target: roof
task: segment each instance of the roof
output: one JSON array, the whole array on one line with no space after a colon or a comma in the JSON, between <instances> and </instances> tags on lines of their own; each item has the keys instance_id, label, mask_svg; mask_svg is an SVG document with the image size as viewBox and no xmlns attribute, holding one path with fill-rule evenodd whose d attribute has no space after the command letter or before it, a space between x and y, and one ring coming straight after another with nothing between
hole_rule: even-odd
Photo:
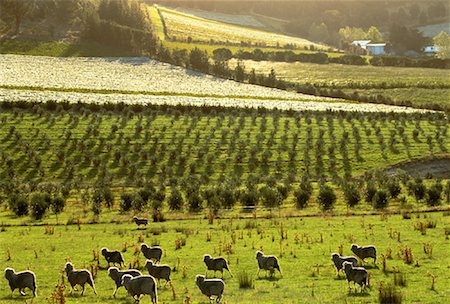
<instances>
[{"instance_id":1,"label":"roof","mask_svg":"<svg viewBox=\"0 0 450 304\"><path fill-rule=\"evenodd\" d=\"M356 40L352 42L352 44L357 45L366 45L370 43L372 41L370 40Z\"/></svg>"},{"instance_id":2,"label":"roof","mask_svg":"<svg viewBox=\"0 0 450 304\"><path fill-rule=\"evenodd\" d=\"M375 43L373 44L368 44L365 46L370 47L385 47L386 45L386 43Z\"/></svg>"}]
</instances>

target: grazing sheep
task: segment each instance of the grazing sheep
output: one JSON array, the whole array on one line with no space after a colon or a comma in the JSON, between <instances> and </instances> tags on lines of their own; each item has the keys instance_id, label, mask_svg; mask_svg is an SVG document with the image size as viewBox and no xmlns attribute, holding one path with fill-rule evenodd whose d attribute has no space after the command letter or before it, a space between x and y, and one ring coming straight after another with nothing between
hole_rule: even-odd
<instances>
[{"instance_id":1,"label":"grazing sheep","mask_svg":"<svg viewBox=\"0 0 450 304\"><path fill-rule=\"evenodd\" d=\"M162 279L166 280L166 281L164 285L165 287L168 282L172 282L170 277L171 273L171 268L167 265L159 265L153 264L152 260L147 260L145 267L148 271L151 276L158 280L158 284L160 283L160 279Z\"/></svg>"},{"instance_id":2,"label":"grazing sheep","mask_svg":"<svg viewBox=\"0 0 450 304\"><path fill-rule=\"evenodd\" d=\"M148 294L150 296L152 303L157 303L157 288L155 280L152 276L140 275L142 276L133 277L129 274L125 274L122 278L121 284L124 286L130 296L131 296L135 299L135 303L139 303L141 294L142 295Z\"/></svg>"},{"instance_id":3,"label":"grazing sheep","mask_svg":"<svg viewBox=\"0 0 450 304\"><path fill-rule=\"evenodd\" d=\"M134 222L138 225L138 228L141 224L142 225L146 226L148 223L148 219L146 218L139 218L136 216L133 217Z\"/></svg>"},{"instance_id":4,"label":"grazing sheep","mask_svg":"<svg viewBox=\"0 0 450 304\"><path fill-rule=\"evenodd\" d=\"M125 270L121 271L116 267L110 267L108 270L108 274L113 281L115 282L116 286L113 295L115 298L116 293L121 286L122 277L126 274L130 275L134 277L142 275L140 271L133 269Z\"/></svg>"},{"instance_id":5,"label":"grazing sheep","mask_svg":"<svg viewBox=\"0 0 450 304\"><path fill-rule=\"evenodd\" d=\"M5 268L5 278L9 281L9 285L11 289L11 297L15 289L19 289L19 293L23 296L25 295L24 289L29 288L32 292L34 297L36 297L36 281L35 274L30 271L24 271L16 273L12 268Z\"/></svg>"},{"instance_id":6,"label":"grazing sheep","mask_svg":"<svg viewBox=\"0 0 450 304\"><path fill-rule=\"evenodd\" d=\"M261 269L270 271L271 278L273 274L275 269L279 270L281 277L282 275L277 257L273 256L274 255L266 256L261 251L257 251L256 254L256 258L258 262L259 269L257 274L259 278L259 273Z\"/></svg>"},{"instance_id":7,"label":"grazing sheep","mask_svg":"<svg viewBox=\"0 0 450 304\"><path fill-rule=\"evenodd\" d=\"M355 268L357 265L357 261L356 257L350 256L341 256L337 253L333 253L331 256L331 260L333 261L337 271L337 275L339 275L339 271L342 270L343 265L342 267L344 261L350 262Z\"/></svg>"},{"instance_id":8,"label":"grazing sheep","mask_svg":"<svg viewBox=\"0 0 450 304\"><path fill-rule=\"evenodd\" d=\"M208 297L210 301L212 300L212 296L217 296L216 301L216 303L220 303L220 301L223 295L225 284L222 279L206 279L205 276L201 275L197 275L196 278L196 285L198 286L202 293Z\"/></svg>"},{"instance_id":9,"label":"grazing sheep","mask_svg":"<svg viewBox=\"0 0 450 304\"><path fill-rule=\"evenodd\" d=\"M355 244L352 244L351 249L352 252L359 258L363 261L367 258L369 257L374 259L374 264L376 264L376 249L373 245L365 246L359 246Z\"/></svg>"},{"instance_id":10,"label":"grazing sheep","mask_svg":"<svg viewBox=\"0 0 450 304\"><path fill-rule=\"evenodd\" d=\"M124 264L124 260L122 255L119 251L115 250L111 251L106 248L102 248L101 251L102 254L105 258L108 263L108 266L110 266L110 263L113 263L113 265L118 264L121 266Z\"/></svg>"},{"instance_id":11,"label":"grazing sheep","mask_svg":"<svg viewBox=\"0 0 450 304\"><path fill-rule=\"evenodd\" d=\"M230 270L227 262L225 258L221 257L218 257L213 259L210 254L205 254L203 260L207 267L206 274L205 272L205 277L207 277L207 273L209 269L214 271L214 277L216 272L216 271L220 271L222 274L222 280L223 278L223 269L226 269L230 274L232 278L233 276Z\"/></svg>"},{"instance_id":12,"label":"grazing sheep","mask_svg":"<svg viewBox=\"0 0 450 304\"><path fill-rule=\"evenodd\" d=\"M71 293L76 285L80 285L82 288L81 296L82 294L83 296L85 289L84 285L87 283L94 289L94 294L97 295L92 275L89 271L84 269L82 270L75 270L73 264L69 262L67 262L65 266L64 271L66 272L68 280L72 288Z\"/></svg>"},{"instance_id":13,"label":"grazing sheep","mask_svg":"<svg viewBox=\"0 0 450 304\"><path fill-rule=\"evenodd\" d=\"M355 284L358 283L361 287L361 292L363 291L363 287L365 288L368 284L368 274L366 270L362 267L353 267L351 262L345 261L343 264L343 268L347 278L349 290L351 290L350 283L352 280L354 283L355 292L356 290Z\"/></svg>"},{"instance_id":14,"label":"grazing sheep","mask_svg":"<svg viewBox=\"0 0 450 304\"><path fill-rule=\"evenodd\" d=\"M141 246L141 252L143 253L144 257L150 260L155 259L155 262L160 262L162 255L163 251L162 251L161 247L158 246L148 247L148 245L144 243L142 243Z\"/></svg>"}]
</instances>

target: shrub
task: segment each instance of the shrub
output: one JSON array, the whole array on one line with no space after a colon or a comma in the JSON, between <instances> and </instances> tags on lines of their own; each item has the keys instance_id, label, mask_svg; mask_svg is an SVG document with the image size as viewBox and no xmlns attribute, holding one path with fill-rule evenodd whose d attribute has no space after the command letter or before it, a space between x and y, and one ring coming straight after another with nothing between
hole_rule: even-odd
<instances>
[{"instance_id":1,"label":"shrub","mask_svg":"<svg viewBox=\"0 0 450 304\"><path fill-rule=\"evenodd\" d=\"M330 186L326 185L321 185L319 191L318 197L317 197L319 205L320 205L321 209L325 211L327 210L331 210L333 207L336 200L336 195L334 191Z\"/></svg>"},{"instance_id":2,"label":"shrub","mask_svg":"<svg viewBox=\"0 0 450 304\"><path fill-rule=\"evenodd\" d=\"M442 186L439 182L437 182L429 188L426 192L427 196L426 201L427 205L432 206L434 206L439 205L441 200Z\"/></svg>"},{"instance_id":3,"label":"shrub","mask_svg":"<svg viewBox=\"0 0 450 304\"><path fill-rule=\"evenodd\" d=\"M311 196L311 193L301 187L293 193L296 199L296 206L298 209L302 209L306 207Z\"/></svg>"},{"instance_id":4,"label":"shrub","mask_svg":"<svg viewBox=\"0 0 450 304\"><path fill-rule=\"evenodd\" d=\"M371 203L375 194L377 191L377 189L375 183L372 181L370 180L366 182L365 197L366 202L367 202Z\"/></svg>"},{"instance_id":5,"label":"shrub","mask_svg":"<svg viewBox=\"0 0 450 304\"><path fill-rule=\"evenodd\" d=\"M278 207L280 206L283 199L281 194L280 194L276 188L265 185L259 191L261 200L264 206L268 208Z\"/></svg>"},{"instance_id":6,"label":"shrub","mask_svg":"<svg viewBox=\"0 0 450 304\"><path fill-rule=\"evenodd\" d=\"M189 57L189 59L190 67L196 70L207 73L209 69L209 65L208 58L206 51L203 51L197 48L195 48L190 52Z\"/></svg>"},{"instance_id":7,"label":"shrub","mask_svg":"<svg viewBox=\"0 0 450 304\"><path fill-rule=\"evenodd\" d=\"M240 196L240 201L242 205L248 207L252 207L257 205L259 200L258 194L252 187L251 189L247 189L242 192Z\"/></svg>"},{"instance_id":8,"label":"shrub","mask_svg":"<svg viewBox=\"0 0 450 304\"><path fill-rule=\"evenodd\" d=\"M64 198L65 197L58 196L54 198L53 199L51 202L51 208L54 213L57 214L61 213L64 209L66 202Z\"/></svg>"},{"instance_id":9,"label":"shrub","mask_svg":"<svg viewBox=\"0 0 450 304\"><path fill-rule=\"evenodd\" d=\"M181 192L176 188L174 186L171 190L171 193L168 200L168 204L170 209L173 210L180 210L183 208L184 202Z\"/></svg>"},{"instance_id":10,"label":"shrub","mask_svg":"<svg viewBox=\"0 0 450 304\"><path fill-rule=\"evenodd\" d=\"M348 207L352 207L356 206L359 202L361 198L359 191L356 185L354 184L346 184L344 187L344 195L346 203Z\"/></svg>"},{"instance_id":11,"label":"shrub","mask_svg":"<svg viewBox=\"0 0 450 304\"><path fill-rule=\"evenodd\" d=\"M112 208L114 205L114 195L109 187L104 187L102 190L103 199L107 208Z\"/></svg>"},{"instance_id":12,"label":"shrub","mask_svg":"<svg viewBox=\"0 0 450 304\"><path fill-rule=\"evenodd\" d=\"M222 188L219 188L219 199L220 197L222 207L227 208L231 208L235 205L237 200L237 196L234 190L229 186L226 186Z\"/></svg>"},{"instance_id":13,"label":"shrub","mask_svg":"<svg viewBox=\"0 0 450 304\"><path fill-rule=\"evenodd\" d=\"M215 49L213 52L213 59L216 61L226 61L231 59L232 57L232 53L229 49L225 48L218 48L220 49Z\"/></svg>"},{"instance_id":14,"label":"shrub","mask_svg":"<svg viewBox=\"0 0 450 304\"><path fill-rule=\"evenodd\" d=\"M375 193L372 200L373 206L377 209L383 209L387 207L388 203L388 195L387 191L383 189L380 189L375 192Z\"/></svg>"},{"instance_id":15,"label":"shrub","mask_svg":"<svg viewBox=\"0 0 450 304\"><path fill-rule=\"evenodd\" d=\"M238 278L239 288L253 289L255 287L254 284L254 279L252 275L246 271L243 271L238 273Z\"/></svg>"},{"instance_id":16,"label":"shrub","mask_svg":"<svg viewBox=\"0 0 450 304\"><path fill-rule=\"evenodd\" d=\"M391 198L396 198L401 192L401 188L400 183L396 178L392 178L391 180L390 178L386 185L387 189L389 192Z\"/></svg>"},{"instance_id":17,"label":"shrub","mask_svg":"<svg viewBox=\"0 0 450 304\"><path fill-rule=\"evenodd\" d=\"M33 192L30 196L29 206L30 210L30 215L31 215L33 219L38 220L42 219L44 216L50 205L51 199L50 195L46 193L38 192Z\"/></svg>"},{"instance_id":18,"label":"shrub","mask_svg":"<svg viewBox=\"0 0 450 304\"><path fill-rule=\"evenodd\" d=\"M136 211L143 211L149 202L144 201L142 197L137 193L136 192L133 196L132 203L132 209Z\"/></svg>"},{"instance_id":19,"label":"shrub","mask_svg":"<svg viewBox=\"0 0 450 304\"><path fill-rule=\"evenodd\" d=\"M401 293L394 285L390 284L384 285L386 284L381 283L379 289L379 295L378 297L380 304L398 304L402 303L402 295Z\"/></svg>"},{"instance_id":20,"label":"shrub","mask_svg":"<svg viewBox=\"0 0 450 304\"><path fill-rule=\"evenodd\" d=\"M12 212L18 216L24 216L28 214L28 202L27 198L23 195L19 194L14 194L9 197L9 208Z\"/></svg>"},{"instance_id":21,"label":"shrub","mask_svg":"<svg viewBox=\"0 0 450 304\"><path fill-rule=\"evenodd\" d=\"M123 193L120 198L120 210L124 212L125 212L129 211L132 207L133 199L133 195L130 193Z\"/></svg>"}]
</instances>

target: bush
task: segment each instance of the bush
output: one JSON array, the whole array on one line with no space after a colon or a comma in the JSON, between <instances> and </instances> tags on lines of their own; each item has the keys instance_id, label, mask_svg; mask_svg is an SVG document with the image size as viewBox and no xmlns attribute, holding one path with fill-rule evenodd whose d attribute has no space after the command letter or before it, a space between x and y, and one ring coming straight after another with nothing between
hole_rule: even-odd
<instances>
[{"instance_id":1,"label":"bush","mask_svg":"<svg viewBox=\"0 0 450 304\"><path fill-rule=\"evenodd\" d=\"M66 202L64 198L65 197L58 196L54 198L51 203L51 208L54 213L57 214L61 213L64 209Z\"/></svg>"},{"instance_id":2,"label":"bush","mask_svg":"<svg viewBox=\"0 0 450 304\"><path fill-rule=\"evenodd\" d=\"M344 186L344 195L346 203L348 207L353 207L357 205L360 201L361 197L360 193L356 185L354 184L348 184Z\"/></svg>"},{"instance_id":3,"label":"bush","mask_svg":"<svg viewBox=\"0 0 450 304\"><path fill-rule=\"evenodd\" d=\"M311 196L310 192L309 192L305 190L300 187L297 191L294 192L294 195L296 199L296 206L298 209L302 209L306 207Z\"/></svg>"},{"instance_id":4,"label":"bush","mask_svg":"<svg viewBox=\"0 0 450 304\"><path fill-rule=\"evenodd\" d=\"M33 192L30 196L29 207L31 217L36 220L39 220L43 218L50 205L51 199L50 195L46 193L38 192Z\"/></svg>"},{"instance_id":5,"label":"bush","mask_svg":"<svg viewBox=\"0 0 450 304\"><path fill-rule=\"evenodd\" d=\"M238 273L238 277L239 288L253 289L255 287L254 283L254 279L252 275L246 271L244 271Z\"/></svg>"},{"instance_id":6,"label":"bush","mask_svg":"<svg viewBox=\"0 0 450 304\"><path fill-rule=\"evenodd\" d=\"M240 201L243 206L249 207L253 207L257 205L259 200L258 193L253 189L247 189L241 193L240 197Z\"/></svg>"},{"instance_id":7,"label":"bush","mask_svg":"<svg viewBox=\"0 0 450 304\"><path fill-rule=\"evenodd\" d=\"M402 295L401 293L394 285L390 284L387 285L381 284L379 288L379 300L380 304L398 304L402 303Z\"/></svg>"},{"instance_id":8,"label":"bush","mask_svg":"<svg viewBox=\"0 0 450 304\"><path fill-rule=\"evenodd\" d=\"M219 197L221 201L221 204L223 208L231 208L235 205L237 200L237 196L234 190L229 187L230 186L226 186L222 188L219 188Z\"/></svg>"},{"instance_id":9,"label":"bush","mask_svg":"<svg viewBox=\"0 0 450 304\"><path fill-rule=\"evenodd\" d=\"M176 188L174 186L171 190L171 193L168 200L168 204L170 209L173 210L180 210L183 208L184 202L181 192Z\"/></svg>"},{"instance_id":10,"label":"bush","mask_svg":"<svg viewBox=\"0 0 450 304\"><path fill-rule=\"evenodd\" d=\"M321 185L317 199L320 206L322 210L326 211L327 210L331 210L333 207L336 200L336 195L334 191L330 186L326 185Z\"/></svg>"},{"instance_id":11,"label":"bush","mask_svg":"<svg viewBox=\"0 0 450 304\"><path fill-rule=\"evenodd\" d=\"M264 206L268 208L279 207L281 204L283 199L281 194L279 193L277 189L266 185L260 189L260 197L262 202Z\"/></svg>"},{"instance_id":12,"label":"bush","mask_svg":"<svg viewBox=\"0 0 450 304\"><path fill-rule=\"evenodd\" d=\"M112 208L114 205L114 195L109 187L104 187L102 190L103 199L107 208Z\"/></svg>"},{"instance_id":13,"label":"bush","mask_svg":"<svg viewBox=\"0 0 450 304\"><path fill-rule=\"evenodd\" d=\"M132 205L132 209L139 212L144 210L148 203L149 202L144 201L142 197L137 193L136 192L133 196Z\"/></svg>"},{"instance_id":14,"label":"bush","mask_svg":"<svg viewBox=\"0 0 450 304\"><path fill-rule=\"evenodd\" d=\"M213 52L213 59L216 61L226 61L231 59L232 57L232 53L229 49L225 48L218 48L220 49L215 49Z\"/></svg>"},{"instance_id":15,"label":"bush","mask_svg":"<svg viewBox=\"0 0 450 304\"><path fill-rule=\"evenodd\" d=\"M401 187L400 183L396 178L392 178L391 180L390 178L386 185L387 189L389 192L391 198L396 198L401 192Z\"/></svg>"},{"instance_id":16,"label":"bush","mask_svg":"<svg viewBox=\"0 0 450 304\"><path fill-rule=\"evenodd\" d=\"M380 189L375 192L375 193L372 200L373 206L377 209L383 209L387 207L388 203L388 193L387 191L383 189Z\"/></svg>"},{"instance_id":17,"label":"bush","mask_svg":"<svg viewBox=\"0 0 450 304\"><path fill-rule=\"evenodd\" d=\"M132 207L133 201L133 195L130 193L123 193L120 198L120 210L124 212L125 212L129 211Z\"/></svg>"},{"instance_id":18,"label":"bush","mask_svg":"<svg viewBox=\"0 0 450 304\"><path fill-rule=\"evenodd\" d=\"M197 48L195 48L190 52L189 57L189 61L190 67L196 70L206 73L209 71L209 65L207 53Z\"/></svg>"},{"instance_id":19,"label":"bush","mask_svg":"<svg viewBox=\"0 0 450 304\"><path fill-rule=\"evenodd\" d=\"M365 198L366 202L367 202L371 203L376 192L377 192L377 188L374 182L370 180L368 180L366 184L365 194Z\"/></svg>"},{"instance_id":20,"label":"bush","mask_svg":"<svg viewBox=\"0 0 450 304\"><path fill-rule=\"evenodd\" d=\"M186 198L188 206L190 212L198 212L202 210L203 208L203 201L197 188L191 188L186 191Z\"/></svg>"},{"instance_id":21,"label":"bush","mask_svg":"<svg viewBox=\"0 0 450 304\"><path fill-rule=\"evenodd\" d=\"M13 194L9 199L9 208L12 212L18 216L24 216L28 214L28 202L27 198L23 195L19 194Z\"/></svg>"},{"instance_id":22,"label":"bush","mask_svg":"<svg viewBox=\"0 0 450 304\"><path fill-rule=\"evenodd\" d=\"M441 194L443 189L441 184L438 182L437 182L429 188L426 192L427 192L427 197L426 202L428 206L436 206L440 204L441 198Z\"/></svg>"}]
</instances>

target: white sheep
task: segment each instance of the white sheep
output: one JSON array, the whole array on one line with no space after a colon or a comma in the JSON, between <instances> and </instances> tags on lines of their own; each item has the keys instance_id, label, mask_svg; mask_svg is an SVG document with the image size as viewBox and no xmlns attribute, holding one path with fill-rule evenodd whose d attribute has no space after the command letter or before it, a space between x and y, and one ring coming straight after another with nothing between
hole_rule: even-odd
<instances>
[{"instance_id":1,"label":"white sheep","mask_svg":"<svg viewBox=\"0 0 450 304\"><path fill-rule=\"evenodd\" d=\"M207 277L207 273L209 269L214 271L214 277L216 271L220 271L222 274L222 280L223 278L223 269L226 269L230 274L232 278L233 276L230 270L227 262L225 258L221 257L213 258L209 254L205 254L203 260L207 267L206 274L205 272L205 277Z\"/></svg>"},{"instance_id":2,"label":"white sheep","mask_svg":"<svg viewBox=\"0 0 450 304\"><path fill-rule=\"evenodd\" d=\"M151 276L142 275L142 276L133 277L127 274L122 277L121 285L122 284L128 292L128 294L134 298L136 303L139 303L141 294L142 295L148 294L150 296L152 303L157 303L157 288L155 279Z\"/></svg>"},{"instance_id":3,"label":"white sheep","mask_svg":"<svg viewBox=\"0 0 450 304\"><path fill-rule=\"evenodd\" d=\"M124 260L122 255L119 251L115 250L113 250L111 251L106 248L102 248L101 251L101 252L108 264L109 267L111 262L113 265L118 264L121 266L124 264Z\"/></svg>"},{"instance_id":4,"label":"white sheep","mask_svg":"<svg viewBox=\"0 0 450 304\"><path fill-rule=\"evenodd\" d=\"M108 270L108 274L111 279L115 282L116 286L113 295L115 298L116 293L121 286L122 277L127 274L132 276L133 277L139 276L143 274L139 271L134 269L125 270L121 271L116 267L110 267Z\"/></svg>"},{"instance_id":5,"label":"white sheep","mask_svg":"<svg viewBox=\"0 0 450 304\"><path fill-rule=\"evenodd\" d=\"M71 294L76 285L80 285L82 288L81 296L82 294L83 296L85 289L84 285L87 283L94 289L94 294L97 295L92 275L89 271L84 269L80 270L75 270L73 264L69 262L67 262L65 266L64 271L66 272L68 280L71 286Z\"/></svg>"},{"instance_id":6,"label":"white sheep","mask_svg":"<svg viewBox=\"0 0 450 304\"><path fill-rule=\"evenodd\" d=\"M24 271L16 273L12 268L5 268L5 277L8 281L11 289L11 297L15 289L19 289L19 293L23 296L25 295L24 289L29 288L32 292L34 297L36 297L36 281L35 274L31 271Z\"/></svg>"},{"instance_id":7,"label":"white sheep","mask_svg":"<svg viewBox=\"0 0 450 304\"><path fill-rule=\"evenodd\" d=\"M154 264L151 260L147 260L145 266L151 276L158 280L158 286L160 282L160 279L164 279L166 281L164 285L165 287L168 282L172 282L170 277L171 273L171 268L167 265L158 265Z\"/></svg>"},{"instance_id":8,"label":"white sheep","mask_svg":"<svg viewBox=\"0 0 450 304\"><path fill-rule=\"evenodd\" d=\"M223 280L219 279L206 279L205 276L201 275L197 275L196 278L196 284L204 295L206 295L209 299L211 301L213 296L216 296L216 303L220 303L220 301L223 295L225 284Z\"/></svg>"},{"instance_id":9,"label":"white sheep","mask_svg":"<svg viewBox=\"0 0 450 304\"><path fill-rule=\"evenodd\" d=\"M357 261L356 257L352 256L341 256L337 253L333 253L331 256L331 260L333 261L337 271L337 275L339 276L339 271L342 270L343 264L346 260L347 261L353 264L351 265L355 267L357 266Z\"/></svg>"},{"instance_id":10,"label":"white sheep","mask_svg":"<svg viewBox=\"0 0 450 304\"><path fill-rule=\"evenodd\" d=\"M259 267L257 275L259 276L260 270L262 269L270 272L270 276L272 277L274 273L274 270L277 269L280 273L281 277L282 275L277 257L273 256L274 255L265 256L262 251L257 251L256 254L256 258L258 262L258 267Z\"/></svg>"},{"instance_id":11,"label":"white sheep","mask_svg":"<svg viewBox=\"0 0 450 304\"><path fill-rule=\"evenodd\" d=\"M366 270L362 267L353 267L351 262L345 261L343 264L343 268L347 278L349 290L351 290L350 284L353 280L355 291L356 291L355 283L360 284L361 288L361 292L363 291L363 287L365 288L368 284L368 274Z\"/></svg>"},{"instance_id":12,"label":"white sheep","mask_svg":"<svg viewBox=\"0 0 450 304\"><path fill-rule=\"evenodd\" d=\"M145 258L150 260L155 259L155 262L160 262L162 255L163 251L162 251L161 247L157 246L149 247L147 244L143 243L141 245L141 251L143 254Z\"/></svg>"},{"instance_id":13,"label":"white sheep","mask_svg":"<svg viewBox=\"0 0 450 304\"><path fill-rule=\"evenodd\" d=\"M363 261L367 258L369 257L374 259L374 264L376 264L376 249L373 245L363 246L359 246L356 244L352 244L351 249L352 252L359 258Z\"/></svg>"}]
</instances>

